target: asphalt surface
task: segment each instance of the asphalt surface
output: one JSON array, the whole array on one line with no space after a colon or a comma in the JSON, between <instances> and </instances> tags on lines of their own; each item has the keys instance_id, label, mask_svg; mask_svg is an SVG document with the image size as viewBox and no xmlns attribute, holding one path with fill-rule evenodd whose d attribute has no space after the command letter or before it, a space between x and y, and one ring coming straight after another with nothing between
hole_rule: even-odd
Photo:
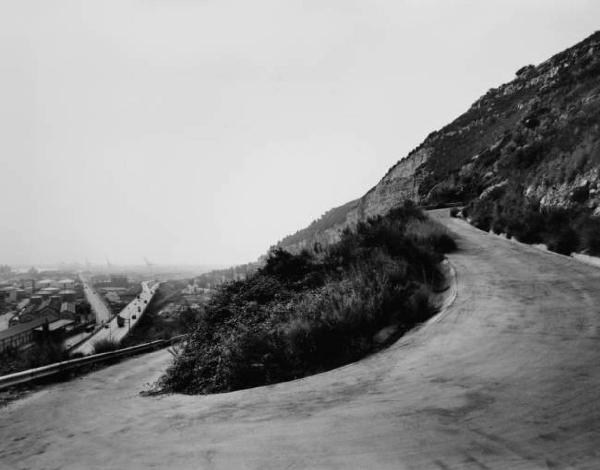
<instances>
[{"instance_id":1,"label":"asphalt surface","mask_svg":"<svg viewBox=\"0 0 600 470\"><path fill-rule=\"evenodd\" d=\"M84 288L84 294L87 300L90 304L96 318L96 323L101 324L110 321L111 313L108 307L97 291L95 291L91 283L84 276L80 274L79 277L83 284Z\"/></svg>"},{"instance_id":2,"label":"asphalt surface","mask_svg":"<svg viewBox=\"0 0 600 470\"><path fill-rule=\"evenodd\" d=\"M141 318L151 300L159 286L158 282L151 284L148 280L141 283L142 289L139 295L122 309L118 315L124 319L124 326L118 327L117 314L92 336L86 341L73 350L76 353L80 353L86 355L94 354L95 343L99 341L106 340L114 341L120 343Z\"/></svg>"},{"instance_id":3,"label":"asphalt surface","mask_svg":"<svg viewBox=\"0 0 600 470\"><path fill-rule=\"evenodd\" d=\"M480 232L459 220L444 218L444 222L457 234L460 250L449 257L457 275L457 299L441 314L378 354L334 371L283 384L218 395L143 397L137 393L159 376L171 359L166 350L138 357L71 382L54 386L0 409L0 468L122 469L137 468L205 469L220 468L294 469L304 468L417 469L481 469L600 468L600 269Z\"/></svg>"}]
</instances>

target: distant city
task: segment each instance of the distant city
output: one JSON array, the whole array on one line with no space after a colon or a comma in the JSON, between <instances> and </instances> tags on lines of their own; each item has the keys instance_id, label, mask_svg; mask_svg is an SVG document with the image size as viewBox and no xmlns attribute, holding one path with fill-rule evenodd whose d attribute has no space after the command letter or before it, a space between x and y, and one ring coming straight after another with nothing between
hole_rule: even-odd
<instances>
[{"instance_id":1,"label":"distant city","mask_svg":"<svg viewBox=\"0 0 600 470\"><path fill-rule=\"evenodd\" d=\"M145 330L141 333L134 328L161 284L160 301L152 305L153 314L163 322L179 325L182 313L198 312L209 298L215 287L226 280L238 279L245 276L248 268L238 269L232 268L207 272L210 266L173 266L155 265L147 260L142 266L118 266L108 262L104 265L80 264L62 264L58 267L31 267L0 265L0 353L9 358L20 359L32 351L50 345L59 349L65 357L78 352L93 352L94 342L107 336L111 340L127 341L130 334L140 342L147 339ZM22 368L7 358L2 366L5 373ZM126 330L121 329L126 321Z\"/></svg>"}]
</instances>

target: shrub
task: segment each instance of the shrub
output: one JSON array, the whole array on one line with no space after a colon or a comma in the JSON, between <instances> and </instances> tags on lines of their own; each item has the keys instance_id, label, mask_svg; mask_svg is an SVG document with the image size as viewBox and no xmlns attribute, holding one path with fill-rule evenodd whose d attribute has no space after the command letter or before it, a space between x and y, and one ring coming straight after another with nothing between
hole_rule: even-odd
<instances>
[{"instance_id":1,"label":"shrub","mask_svg":"<svg viewBox=\"0 0 600 470\"><path fill-rule=\"evenodd\" d=\"M417 245L426 246L434 252L443 253L448 253L456 250L456 244L446 228L440 224L432 220L414 220L407 224L404 235L415 241Z\"/></svg>"},{"instance_id":2,"label":"shrub","mask_svg":"<svg viewBox=\"0 0 600 470\"><path fill-rule=\"evenodd\" d=\"M119 349L119 345L116 341L108 339L103 339L97 341L93 344L94 354L98 354L113 351Z\"/></svg>"},{"instance_id":3,"label":"shrub","mask_svg":"<svg viewBox=\"0 0 600 470\"><path fill-rule=\"evenodd\" d=\"M524 243L546 243L550 250L563 254L570 254L578 250L594 255L600 254L600 218L592 216L591 209L581 205L575 205L569 209L559 208L550 209L541 207L538 201L526 198L523 194L523 187L518 184L512 183L506 186L506 191L496 199L489 197L472 201L463 212L469 214L474 225L486 231L491 228L495 233L504 233ZM588 187L581 187L573 192L572 201L585 201L588 196Z\"/></svg>"},{"instance_id":4,"label":"shrub","mask_svg":"<svg viewBox=\"0 0 600 470\"><path fill-rule=\"evenodd\" d=\"M44 342L36 344L24 353L26 368L34 368L68 359L68 355L65 350L63 344L50 341L44 341Z\"/></svg>"},{"instance_id":5,"label":"shrub","mask_svg":"<svg viewBox=\"0 0 600 470\"><path fill-rule=\"evenodd\" d=\"M33 344L29 349L22 351L17 348L8 348L0 354L0 375L2 375L42 366L68 359L68 354L60 342L45 341Z\"/></svg>"},{"instance_id":6,"label":"shrub","mask_svg":"<svg viewBox=\"0 0 600 470\"><path fill-rule=\"evenodd\" d=\"M579 238L576 232L569 225L559 231L550 235L547 244L549 250L565 255L569 255L575 251L579 245Z\"/></svg>"},{"instance_id":7,"label":"shrub","mask_svg":"<svg viewBox=\"0 0 600 470\"><path fill-rule=\"evenodd\" d=\"M431 302L431 289L426 285L422 285L410 296L410 317L411 323L419 323L424 321L431 317L436 312Z\"/></svg>"},{"instance_id":8,"label":"shrub","mask_svg":"<svg viewBox=\"0 0 600 470\"><path fill-rule=\"evenodd\" d=\"M587 252L588 254L597 256L600 255L600 217L582 217L579 223L578 227L580 234L580 249Z\"/></svg>"},{"instance_id":9,"label":"shrub","mask_svg":"<svg viewBox=\"0 0 600 470\"><path fill-rule=\"evenodd\" d=\"M300 279L311 271L312 263L311 254L307 251L302 251L299 255L295 255L281 248L277 248L271 252L263 269L264 273L284 281L294 281Z\"/></svg>"},{"instance_id":10,"label":"shrub","mask_svg":"<svg viewBox=\"0 0 600 470\"><path fill-rule=\"evenodd\" d=\"M280 249L271 252L264 267L244 280L223 284L199 316L187 342L157 385L165 392L206 393L233 390L287 380L326 370L356 360L378 347L373 338L378 331L391 324L397 324L402 332L435 313L429 301L431 290L443 277L437 267L443 253L455 247L454 241L443 227L429 219L410 202L385 216L371 219L343 232L339 242L316 253L292 254Z\"/></svg>"}]
</instances>

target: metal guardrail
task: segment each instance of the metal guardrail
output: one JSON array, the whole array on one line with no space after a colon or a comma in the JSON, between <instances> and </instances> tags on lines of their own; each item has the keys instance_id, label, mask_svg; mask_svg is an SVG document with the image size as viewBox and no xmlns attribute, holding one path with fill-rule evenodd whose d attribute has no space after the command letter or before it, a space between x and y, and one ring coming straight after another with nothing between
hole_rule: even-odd
<instances>
[{"instance_id":1,"label":"metal guardrail","mask_svg":"<svg viewBox=\"0 0 600 470\"><path fill-rule=\"evenodd\" d=\"M131 356L143 352L159 349L170 345L183 339L186 335L179 335L167 340L159 340L114 351L107 352L64 361L40 367L2 376L0 376L0 390L2 389L36 380L80 367L103 362L111 359Z\"/></svg>"}]
</instances>

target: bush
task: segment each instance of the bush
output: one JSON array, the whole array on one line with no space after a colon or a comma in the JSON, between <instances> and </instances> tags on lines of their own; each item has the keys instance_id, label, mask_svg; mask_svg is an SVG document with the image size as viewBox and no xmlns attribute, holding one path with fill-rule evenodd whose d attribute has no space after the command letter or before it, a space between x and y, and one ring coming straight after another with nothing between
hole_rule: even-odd
<instances>
[{"instance_id":1,"label":"bush","mask_svg":"<svg viewBox=\"0 0 600 470\"><path fill-rule=\"evenodd\" d=\"M315 253L293 254L280 249L271 252L264 267L244 280L223 284L200 315L185 346L157 385L165 392L206 393L227 391L288 380L329 369L356 360L373 351L377 346L373 338L378 331L393 323L403 332L435 313L429 301L431 290L443 278L437 267L443 253L454 248L454 241L443 227L430 219L412 204L407 203L386 216L371 219L343 232L340 241Z\"/></svg>"},{"instance_id":2,"label":"bush","mask_svg":"<svg viewBox=\"0 0 600 470\"><path fill-rule=\"evenodd\" d=\"M24 351L14 348L10 348L0 353L0 375L12 373L28 369L39 367L68 359L68 354L60 342L44 341L40 343L36 343L32 346Z\"/></svg>"},{"instance_id":3,"label":"bush","mask_svg":"<svg viewBox=\"0 0 600 470\"><path fill-rule=\"evenodd\" d=\"M571 227L567 226L554 234L551 234L547 243L548 249L555 252L566 255L569 255L575 251L579 245L579 238L576 232Z\"/></svg>"},{"instance_id":4,"label":"bush","mask_svg":"<svg viewBox=\"0 0 600 470\"><path fill-rule=\"evenodd\" d=\"M578 250L594 255L600 255L600 218L592 216L591 209L584 206L575 206L569 209L553 208L555 209L541 208L539 202L526 198L523 194L524 188L517 184L510 184L504 193L496 198L492 197L472 201L468 207L468 212L474 225L486 231L490 229L497 234L506 233L508 237L513 237L524 243L546 243L549 250L568 255ZM583 187L573 193L575 200L583 200L587 198L587 188Z\"/></svg>"},{"instance_id":5,"label":"bush","mask_svg":"<svg viewBox=\"0 0 600 470\"><path fill-rule=\"evenodd\" d=\"M580 234L580 249L591 255L598 256L600 255L600 217L587 217L581 217L577 227Z\"/></svg>"},{"instance_id":6,"label":"bush","mask_svg":"<svg viewBox=\"0 0 600 470\"><path fill-rule=\"evenodd\" d=\"M426 220L414 220L407 224L405 232L405 236L415 241L417 245L423 246L427 246L431 251L439 253L448 253L456 250L456 244L446 228L433 220L428 219Z\"/></svg>"},{"instance_id":7,"label":"bush","mask_svg":"<svg viewBox=\"0 0 600 470\"><path fill-rule=\"evenodd\" d=\"M119 345L116 341L108 339L103 339L97 341L93 344L94 354L98 354L113 351L119 349Z\"/></svg>"}]
</instances>

